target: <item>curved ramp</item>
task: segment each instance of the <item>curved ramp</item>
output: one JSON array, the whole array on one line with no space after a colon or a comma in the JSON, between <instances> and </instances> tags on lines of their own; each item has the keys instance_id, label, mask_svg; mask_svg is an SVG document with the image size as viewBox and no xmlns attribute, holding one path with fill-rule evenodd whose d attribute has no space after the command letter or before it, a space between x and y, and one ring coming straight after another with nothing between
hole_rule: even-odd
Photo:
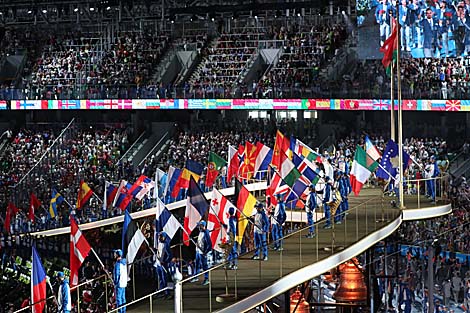
<instances>
[{"instance_id":1,"label":"curved ramp","mask_svg":"<svg viewBox=\"0 0 470 313\"><path fill-rule=\"evenodd\" d=\"M336 225L331 229L323 229L323 220L317 224L315 238L306 238L307 230L296 230L296 223L288 224L286 228L292 228L292 232L285 236L283 252L269 250L269 261L251 260L252 252L240 256L238 270L225 270L221 264L210 269L208 286L201 286L202 276L197 283L189 283L190 278L185 279L177 286L175 300L152 300L152 306L157 307L159 312L241 312L246 311L292 288L305 281L315 277L359 254L395 231L403 221L430 218L451 212L450 204L444 203L432 206L428 201L421 199L420 209L401 211L390 206L390 198L381 196L381 191L376 189L364 189L360 196L350 198L350 211L341 225ZM227 292L237 295L237 303L220 303L216 301L217 296ZM140 302L129 308L131 312L148 312L149 304L147 298L146 303ZM407 196L404 201L407 207L418 207L417 197ZM301 220L305 221L303 214L298 212Z\"/></svg>"}]
</instances>

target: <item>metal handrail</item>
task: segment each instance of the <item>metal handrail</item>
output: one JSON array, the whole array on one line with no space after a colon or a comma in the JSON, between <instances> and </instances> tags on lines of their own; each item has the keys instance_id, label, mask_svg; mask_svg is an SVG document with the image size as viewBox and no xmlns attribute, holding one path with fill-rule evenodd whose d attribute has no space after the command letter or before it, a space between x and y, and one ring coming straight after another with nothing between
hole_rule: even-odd
<instances>
[{"instance_id":1,"label":"metal handrail","mask_svg":"<svg viewBox=\"0 0 470 313\"><path fill-rule=\"evenodd\" d=\"M136 303L148 298L150 298L157 294L161 293L167 290L171 290L173 289L169 287L165 287L165 288L159 290L140 298L132 301L121 306L113 309L107 312L110 312L108 313L117 312L123 308L125 308ZM149 311L152 312L152 310Z\"/></svg>"},{"instance_id":2,"label":"metal handrail","mask_svg":"<svg viewBox=\"0 0 470 313\"><path fill-rule=\"evenodd\" d=\"M169 135L169 132L167 131L154 146L149 152L142 160L139 164L140 167L148 157L152 154L162 141L164 139Z\"/></svg>"},{"instance_id":3,"label":"metal handrail","mask_svg":"<svg viewBox=\"0 0 470 313\"><path fill-rule=\"evenodd\" d=\"M135 145L136 145L146 132L144 130L141 134L128 149L123 155L117 162L118 163L120 163L127 155Z\"/></svg>"},{"instance_id":4,"label":"metal handrail","mask_svg":"<svg viewBox=\"0 0 470 313\"><path fill-rule=\"evenodd\" d=\"M54 148L55 143L62 137L64 133L70 126L75 120L75 118L73 118L69 123L61 132L59 135L54 141L46 150L40 158L30 170L24 175L23 176L12 188L16 188L20 183L22 183L25 178L30 174L32 170L36 168L36 167L49 152L50 151L53 146Z\"/></svg>"}]
</instances>

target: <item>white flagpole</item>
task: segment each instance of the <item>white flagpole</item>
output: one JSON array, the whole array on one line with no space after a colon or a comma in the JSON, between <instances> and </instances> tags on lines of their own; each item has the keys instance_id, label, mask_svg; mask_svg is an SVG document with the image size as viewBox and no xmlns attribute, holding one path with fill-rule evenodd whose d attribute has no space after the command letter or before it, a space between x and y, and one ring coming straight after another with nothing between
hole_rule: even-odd
<instances>
[{"instance_id":1,"label":"white flagpole","mask_svg":"<svg viewBox=\"0 0 470 313\"><path fill-rule=\"evenodd\" d=\"M153 193L153 199L154 199L158 198L159 194L160 179L159 178L159 169L157 166L155 174L155 185Z\"/></svg>"},{"instance_id":2,"label":"white flagpole","mask_svg":"<svg viewBox=\"0 0 470 313\"><path fill-rule=\"evenodd\" d=\"M103 209L104 211L107 210L107 205L108 207L107 200L107 190L109 186L110 183L106 180L105 179L105 184L103 200Z\"/></svg>"}]
</instances>

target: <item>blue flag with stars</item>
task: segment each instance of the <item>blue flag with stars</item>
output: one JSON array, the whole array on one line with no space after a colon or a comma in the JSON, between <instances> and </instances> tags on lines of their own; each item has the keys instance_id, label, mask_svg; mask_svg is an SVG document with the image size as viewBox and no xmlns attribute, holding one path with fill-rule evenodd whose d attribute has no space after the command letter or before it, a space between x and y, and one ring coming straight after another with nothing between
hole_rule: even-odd
<instances>
[{"instance_id":1,"label":"blue flag with stars","mask_svg":"<svg viewBox=\"0 0 470 313\"><path fill-rule=\"evenodd\" d=\"M381 160L380 165L376 173L376 176L383 179L388 180L390 177L389 172L393 176L392 178L396 177L398 167L399 167L398 161L399 157L399 151L397 143L390 139L387 144ZM403 171L409 166L410 156L403 150Z\"/></svg>"}]
</instances>

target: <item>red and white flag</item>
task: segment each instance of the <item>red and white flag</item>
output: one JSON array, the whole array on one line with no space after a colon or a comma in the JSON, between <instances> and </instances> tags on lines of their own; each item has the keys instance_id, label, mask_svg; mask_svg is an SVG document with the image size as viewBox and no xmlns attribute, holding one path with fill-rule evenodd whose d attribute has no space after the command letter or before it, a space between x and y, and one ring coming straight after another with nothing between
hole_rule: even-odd
<instances>
[{"instance_id":1,"label":"red and white flag","mask_svg":"<svg viewBox=\"0 0 470 313\"><path fill-rule=\"evenodd\" d=\"M84 261L84 260L88 255L91 249L91 247L83 235L78 226L73 216L70 216L71 231L70 252L70 286L74 286L78 284L78 275L79 269Z\"/></svg>"},{"instance_id":2,"label":"red and white flag","mask_svg":"<svg viewBox=\"0 0 470 313\"><path fill-rule=\"evenodd\" d=\"M218 190L214 188L212 194L209 213L207 223L207 229L210 231L210 235L213 249L217 251L223 252L223 249L220 248L219 244L224 242L227 235L227 231L224 228L222 224L228 225L229 221L229 208L234 208L234 212L236 212L236 206L234 205L224 196Z\"/></svg>"}]
</instances>

